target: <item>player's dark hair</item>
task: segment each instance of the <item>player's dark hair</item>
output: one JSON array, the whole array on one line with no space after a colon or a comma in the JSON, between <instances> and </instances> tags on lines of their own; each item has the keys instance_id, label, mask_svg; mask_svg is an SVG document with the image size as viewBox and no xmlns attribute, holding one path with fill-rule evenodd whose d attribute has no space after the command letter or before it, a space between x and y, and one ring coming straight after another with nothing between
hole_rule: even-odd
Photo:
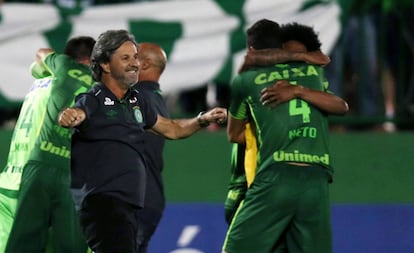
<instances>
[{"instance_id":1,"label":"player's dark hair","mask_svg":"<svg viewBox=\"0 0 414 253\"><path fill-rule=\"evenodd\" d=\"M124 42L130 41L136 44L135 38L131 33L126 30L108 30L100 34L94 47L92 52L91 59L91 67L93 79L96 81L101 81L102 71L100 64L109 62L112 55Z\"/></svg>"},{"instance_id":2,"label":"player's dark hair","mask_svg":"<svg viewBox=\"0 0 414 253\"><path fill-rule=\"evenodd\" d=\"M281 29L282 37L283 42L288 42L286 41L294 40L302 43L307 49L307 51L313 51L320 50L321 44L320 39L319 41L318 35L312 27L294 22L282 25L280 29Z\"/></svg>"},{"instance_id":3,"label":"player's dark hair","mask_svg":"<svg viewBox=\"0 0 414 253\"><path fill-rule=\"evenodd\" d=\"M267 19L261 19L253 24L247 31L247 46L255 49L276 48L281 48L282 44L280 27L278 23Z\"/></svg>"},{"instance_id":4,"label":"player's dark hair","mask_svg":"<svg viewBox=\"0 0 414 253\"><path fill-rule=\"evenodd\" d=\"M81 60L85 58L89 58L91 55L94 46L96 42L94 38L87 36L78 36L70 39L68 41L65 46L64 50L64 54L65 54L76 60Z\"/></svg>"}]
</instances>

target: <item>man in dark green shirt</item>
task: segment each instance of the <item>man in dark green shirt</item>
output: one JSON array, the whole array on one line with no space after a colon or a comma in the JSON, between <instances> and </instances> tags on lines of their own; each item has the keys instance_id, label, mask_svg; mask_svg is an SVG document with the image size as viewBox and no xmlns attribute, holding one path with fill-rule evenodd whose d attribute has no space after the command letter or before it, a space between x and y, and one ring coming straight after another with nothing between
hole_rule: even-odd
<instances>
[{"instance_id":1,"label":"man in dark green shirt","mask_svg":"<svg viewBox=\"0 0 414 253\"><path fill-rule=\"evenodd\" d=\"M84 234L91 249L96 252L137 252L137 240L144 226L137 220L137 212L145 206L146 178L146 170L144 157L145 139L144 131L153 131L169 139L187 138L211 122L223 123L227 117L227 110L223 108L214 108L191 119L167 119L158 114L148 97L132 87L138 80L140 62L137 46L134 36L126 30L107 30L100 35L92 53L92 63L93 77L98 83L92 87L90 91L77 96L74 106L63 110L59 117L59 125L66 127L74 127L75 131L72 137L72 186L82 186L85 196L81 203L80 214L80 221Z\"/></svg>"}]
</instances>

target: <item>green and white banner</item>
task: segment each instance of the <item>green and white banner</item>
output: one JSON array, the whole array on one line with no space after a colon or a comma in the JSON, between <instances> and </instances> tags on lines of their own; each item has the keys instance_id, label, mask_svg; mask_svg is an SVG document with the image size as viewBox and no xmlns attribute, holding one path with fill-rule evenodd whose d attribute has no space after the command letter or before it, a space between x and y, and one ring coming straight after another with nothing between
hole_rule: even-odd
<instances>
[{"instance_id":1,"label":"green and white banner","mask_svg":"<svg viewBox=\"0 0 414 253\"><path fill-rule=\"evenodd\" d=\"M31 4L3 3L0 7L0 101L0 107L11 101L22 101L33 80L29 73L29 67L33 60L37 49L43 47L51 47L61 52L68 37L79 35L89 35L95 37L107 29L128 29L134 34L138 42L147 41L160 44L168 54L169 62L160 83L166 94L203 85L211 82L227 85L235 74L243 58L245 47L245 31L251 24L259 19L266 18L274 20L281 24L294 21L312 26L319 32L325 54L330 52L340 32L339 16L340 8L334 4L319 4L303 10L305 0L180 0L169 0L95 6L80 9L78 13L66 13L60 8L46 4Z\"/></svg>"}]
</instances>

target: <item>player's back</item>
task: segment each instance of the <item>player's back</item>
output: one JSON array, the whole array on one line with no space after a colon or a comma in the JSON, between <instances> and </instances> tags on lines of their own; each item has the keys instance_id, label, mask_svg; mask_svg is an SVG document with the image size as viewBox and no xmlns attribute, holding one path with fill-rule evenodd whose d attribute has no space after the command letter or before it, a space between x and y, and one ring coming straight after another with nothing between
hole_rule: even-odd
<instances>
[{"instance_id":1,"label":"player's back","mask_svg":"<svg viewBox=\"0 0 414 253\"><path fill-rule=\"evenodd\" d=\"M254 69L243 74L243 87L246 91L246 100L251 111L253 121L256 127L257 136L259 147L259 171L263 168L275 162L284 162L288 161L306 163L315 163L330 167L328 147L328 123L324 113L302 99L293 99L288 102L278 105L273 109L262 105L260 101L260 92L264 87L272 85L279 80L287 80L289 83L301 85L309 88L323 91L325 88L325 80L322 67L300 63L291 63L289 64L280 64L270 67Z\"/></svg>"}]
</instances>

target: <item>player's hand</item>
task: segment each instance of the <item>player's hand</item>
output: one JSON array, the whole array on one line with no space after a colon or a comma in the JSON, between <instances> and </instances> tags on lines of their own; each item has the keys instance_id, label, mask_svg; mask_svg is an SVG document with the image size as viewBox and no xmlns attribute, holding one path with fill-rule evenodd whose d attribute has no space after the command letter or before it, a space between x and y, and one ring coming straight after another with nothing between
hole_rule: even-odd
<instances>
[{"instance_id":1,"label":"player's hand","mask_svg":"<svg viewBox=\"0 0 414 253\"><path fill-rule=\"evenodd\" d=\"M286 102L296 97L296 89L301 87L302 86L294 85L290 84L288 81L284 80L279 80L281 81L278 81L273 85L265 88L261 90L261 95L260 100L262 103L262 105L269 106L272 108L274 108L278 105Z\"/></svg>"}]
</instances>

